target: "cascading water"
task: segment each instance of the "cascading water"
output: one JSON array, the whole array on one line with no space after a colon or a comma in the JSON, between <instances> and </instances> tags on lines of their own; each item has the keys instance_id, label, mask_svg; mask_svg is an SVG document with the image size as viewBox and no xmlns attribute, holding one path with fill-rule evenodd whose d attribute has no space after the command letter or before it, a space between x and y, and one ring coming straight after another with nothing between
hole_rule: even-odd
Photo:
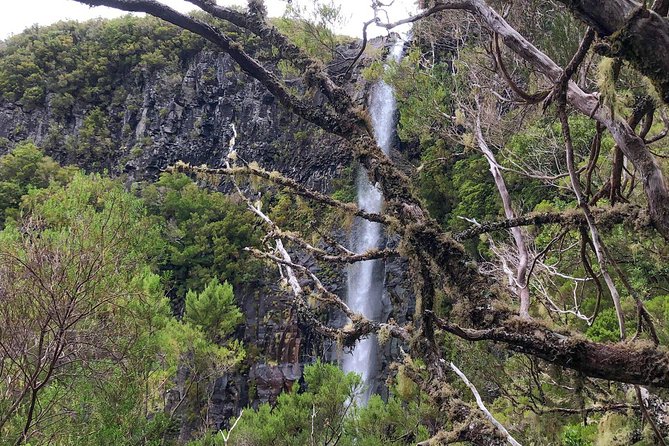
<instances>
[{"instance_id":1,"label":"cascading water","mask_svg":"<svg viewBox=\"0 0 669 446\"><path fill-rule=\"evenodd\" d=\"M380 320L384 306L382 302L384 287L384 262L380 260L368 260L351 265L348 274L348 305L354 311L362 314L372 320ZM395 115L396 105L393 89L381 79L371 89L368 107L377 142L384 153L389 154L395 133ZM358 398L358 404L366 404L376 386L375 380L378 372L377 340L371 336L357 343L351 354L344 355L343 366L344 372L354 372L361 375L364 387L362 394ZM363 253L380 245L382 233L380 224L357 218L352 233L352 249L357 253ZM383 196L376 186L371 184L365 169L359 168L356 180L358 206L365 211L377 213L382 210ZM398 38L389 53L388 60L397 62L401 59L405 40Z\"/></svg>"}]
</instances>

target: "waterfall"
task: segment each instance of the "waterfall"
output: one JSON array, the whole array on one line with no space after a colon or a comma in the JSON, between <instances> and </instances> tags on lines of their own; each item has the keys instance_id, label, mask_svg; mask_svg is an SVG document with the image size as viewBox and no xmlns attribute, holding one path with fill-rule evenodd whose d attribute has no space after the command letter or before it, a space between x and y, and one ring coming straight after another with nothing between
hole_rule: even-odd
<instances>
[{"instance_id":1,"label":"waterfall","mask_svg":"<svg viewBox=\"0 0 669 446\"><path fill-rule=\"evenodd\" d=\"M385 268L383 260L369 260L354 264L349 268L347 288L348 304L353 311L360 313L370 319L378 321L382 317ZM381 79L371 88L368 106L376 140L384 153L389 154L395 133L395 117L396 105L393 89ZM364 387L362 394L358 398L358 404L365 405L377 385L376 380L378 373L378 344L375 336L371 336L358 342L351 354L345 355L343 361L344 372L354 372L361 375ZM380 224L357 218L354 224L351 243L353 251L360 253L379 247L382 239L382 232ZM376 213L381 212L384 198L378 188L370 183L366 170L360 167L357 173L356 181L358 206L366 211ZM388 56L388 60L397 62L401 59L405 40L398 37Z\"/></svg>"}]
</instances>

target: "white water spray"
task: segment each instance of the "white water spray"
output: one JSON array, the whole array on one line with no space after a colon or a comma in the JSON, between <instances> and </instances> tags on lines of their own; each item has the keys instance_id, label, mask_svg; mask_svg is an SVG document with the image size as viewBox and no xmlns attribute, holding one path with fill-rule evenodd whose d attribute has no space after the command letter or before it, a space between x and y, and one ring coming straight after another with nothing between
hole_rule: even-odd
<instances>
[{"instance_id":1,"label":"white water spray","mask_svg":"<svg viewBox=\"0 0 669 446\"><path fill-rule=\"evenodd\" d=\"M382 302L384 287L384 263L380 260L369 260L353 264L348 271L348 305L354 311L362 314L369 319L378 321L382 315L383 306ZM389 154L395 133L395 117L396 105L393 89L381 79L372 88L369 100L369 111L376 140L385 154ZM351 354L344 355L343 368L345 372L354 372L361 375L364 387L362 394L358 398L358 404L365 405L377 385L378 365L377 340L373 335L357 343ZM382 236L380 224L357 218L352 233L352 249L357 253L363 253L371 249L379 248ZM365 211L376 213L382 212L383 196L376 186L371 184L365 169L359 168L356 180L358 206ZM389 54L387 60L397 62L401 59L405 40L398 37Z\"/></svg>"}]
</instances>

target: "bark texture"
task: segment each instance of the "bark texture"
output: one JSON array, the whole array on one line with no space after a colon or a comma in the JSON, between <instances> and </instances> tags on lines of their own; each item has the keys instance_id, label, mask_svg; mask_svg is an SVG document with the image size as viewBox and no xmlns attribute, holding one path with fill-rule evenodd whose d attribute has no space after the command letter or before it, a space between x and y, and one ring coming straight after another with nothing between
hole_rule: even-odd
<instances>
[{"instance_id":1,"label":"bark texture","mask_svg":"<svg viewBox=\"0 0 669 446\"><path fill-rule=\"evenodd\" d=\"M556 332L539 323L516 318L509 319L501 326L485 330L463 329L442 320L437 320L437 326L460 337L473 341L490 340L506 344L514 350L541 358L549 362L582 372L587 376L612 380L633 384L648 385L669 388L669 356L665 351L649 345L637 345L621 342L613 344L599 343L575 336ZM605 375L600 373L606 369Z\"/></svg>"},{"instance_id":2,"label":"bark texture","mask_svg":"<svg viewBox=\"0 0 669 446\"><path fill-rule=\"evenodd\" d=\"M604 40L599 46L600 53L628 61L652 81L660 93L664 102L669 104L669 21L666 17L667 2L657 2L655 8L657 12L633 0L560 0L577 16L594 29Z\"/></svg>"}]
</instances>

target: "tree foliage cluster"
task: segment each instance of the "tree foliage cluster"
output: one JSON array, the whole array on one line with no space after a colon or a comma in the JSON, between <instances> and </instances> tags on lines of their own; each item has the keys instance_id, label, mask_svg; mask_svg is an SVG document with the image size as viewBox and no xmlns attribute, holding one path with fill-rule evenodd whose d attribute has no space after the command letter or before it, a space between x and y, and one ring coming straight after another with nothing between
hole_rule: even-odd
<instances>
[{"instance_id":1,"label":"tree foliage cluster","mask_svg":"<svg viewBox=\"0 0 669 446\"><path fill-rule=\"evenodd\" d=\"M189 289L201 290L213 279L217 278L237 286L253 283L259 276L259 266L250 255L245 254L244 248L258 246L260 234L253 217L243 203L236 202L223 194L200 188L185 174L163 174L156 182L143 187L140 193L149 213L159 218L165 239L169 242L164 253L160 269L167 274L174 286L173 294L181 306Z\"/></svg>"},{"instance_id":2,"label":"tree foliage cluster","mask_svg":"<svg viewBox=\"0 0 669 446\"><path fill-rule=\"evenodd\" d=\"M156 19L128 16L111 21L101 20L83 23L73 22L63 22L47 27L35 26L5 41L0 52L0 94L4 100L19 104L28 109L43 105L48 101L55 116L60 119L66 118L71 112L76 100L83 100L92 107L125 100L121 87L124 82L141 82L158 69L171 65L178 66L195 53L203 48L203 42L191 34Z\"/></svg>"},{"instance_id":3,"label":"tree foliage cluster","mask_svg":"<svg viewBox=\"0 0 669 446\"><path fill-rule=\"evenodd\" d=\"M3 176L8 189L25 191L18 203L16 198L6 204L0 263L2 274L0 293L3 323L0 329L0 347L3 353L0 362L0 436L2 444L55 442L61 444L160 444L174 436L176 405L189 406L189 414L199 414L206 406L215 378L237 366L244 359L244 348L231 337L242 318L234 298L232 285L219 282L215 272L205 285L188 290L183 318L175 318L166 292L172 278L160 274L161 258L170 245L155 217L149 213L143 198L125 190L118 181L96 175L85 175L72 168L61 168L32 145L24 143L0 159L3 166L12 166L15 175ZM178 401L169 406L167 395L175 391L177 373L187 373Z\"/></svg>"}]
</instances>

